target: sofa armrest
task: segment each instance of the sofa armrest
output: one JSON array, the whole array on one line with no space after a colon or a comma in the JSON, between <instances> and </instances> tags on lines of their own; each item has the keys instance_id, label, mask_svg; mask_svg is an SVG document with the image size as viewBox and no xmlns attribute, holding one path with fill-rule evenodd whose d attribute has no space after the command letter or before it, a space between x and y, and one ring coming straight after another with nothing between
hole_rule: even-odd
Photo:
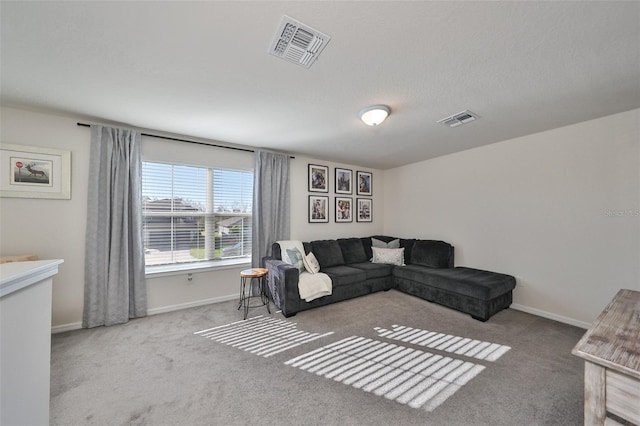
<instances>
[{"instance_id":1,"label":"sofa armrest","mask_svg":"<svg viewBox=\"0 0 640 426\"><path fill-rule=\"evenodd\" d=\"M298 288L299 272L297 268L292 265L271 257L266 257L262 259L264 264L269 271L267 278L270 293L274 303L282 312L285 317L291 316L298 312L300 308L300 297Z\"/></svg>"}]
</instances>

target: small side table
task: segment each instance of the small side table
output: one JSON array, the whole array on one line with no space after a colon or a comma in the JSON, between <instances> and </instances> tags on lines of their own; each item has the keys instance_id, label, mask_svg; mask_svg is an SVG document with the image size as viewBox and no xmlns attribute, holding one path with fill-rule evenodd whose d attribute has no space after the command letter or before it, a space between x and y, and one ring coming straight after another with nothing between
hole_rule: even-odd
<instances>
[{"instance_id":1,"label":"small side table","mask_svg":"<svg viewBox=\"0 0 640 426\"><path fill-rule=\"evenodd\" d=\"M241 280L240 297L238 310L244 306L244 319L246 320L250 308L254 308L266 306L270 315L269 296L268 288L265 282L265 277L268 273L268 269L264 268L253 268L241 271ZM258 280L259 291L259 295L251 295L253 280ZM252 304L251 301L259 298L259 302Z\"/></svg>"}]
</instances>

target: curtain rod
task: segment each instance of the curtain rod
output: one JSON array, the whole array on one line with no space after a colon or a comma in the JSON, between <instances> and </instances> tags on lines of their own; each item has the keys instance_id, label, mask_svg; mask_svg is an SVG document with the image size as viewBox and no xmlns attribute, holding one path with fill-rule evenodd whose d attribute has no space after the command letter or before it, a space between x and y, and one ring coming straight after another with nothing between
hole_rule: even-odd
<instances>
[{"instance_id":1,"label":"curtain rod","mask_svg":"<svg viewBox=\"0 0 640 426\"><path fill-rule=\"evenodd\" d=\"M229 149L234 150L254 153L255 150L244 148L234 147L207 143L183 139L164 136L145 133L141 133L142 137L143 136L158 138L162 139L175 141L188 143L208 146ZM90 127L90 124L82 123L78 122L77 125L83 127ZM293 155L288 157L292 159L296 159Z\"/></svg>"}]
</instances>

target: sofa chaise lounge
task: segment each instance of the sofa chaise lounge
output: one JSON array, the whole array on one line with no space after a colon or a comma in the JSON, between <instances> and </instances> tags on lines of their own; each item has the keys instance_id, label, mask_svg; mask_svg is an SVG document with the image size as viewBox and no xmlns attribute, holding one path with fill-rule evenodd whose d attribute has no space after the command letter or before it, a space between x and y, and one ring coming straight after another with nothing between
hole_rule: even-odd
<instances>
[{"instance_id":1,"label":"sofa chaise lounge","mask_svg":"<svg viewBox=\"0 0 640 426\"><path fill-rule=\"evenodd\" d=\"M512 292L516 284L515 278L509 275L470 268L454 266L454 246L442 241L411 239L402 239L386 236L375 236L363 238L346 238L334 240L320 240L303 243L305 254L313 252L320 266L320 270L331 278L333 287L332 294L308 302L300 298L298 287L300 271L291 264L283 262L280 244L272 244L272 255L264 258L263 263L269 271L267 280L272 299L285 317L290 317L301 311L381 291L395 289L468 314L479 321L485 321L500 310L508 308L512 302ZM398 239L400 248L404 249L404 266L370 262L373 256L372 238L387 243Z\"/></svg>"}]
</instances>

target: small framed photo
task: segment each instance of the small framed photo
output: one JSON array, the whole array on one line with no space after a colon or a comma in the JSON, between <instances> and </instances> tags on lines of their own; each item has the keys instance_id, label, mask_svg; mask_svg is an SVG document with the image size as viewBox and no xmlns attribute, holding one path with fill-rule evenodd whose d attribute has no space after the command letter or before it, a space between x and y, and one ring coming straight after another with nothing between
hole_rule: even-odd
<instances>
[{"instance_id":1,"label":"small framed photo","mask_svg":"<svg viewBox=\"0 0 640 426\"><path fill-rule=\"evenodd\" d=\"M358 198L357 201L357 211L356 222L372 222L372 199L368 199Z\"/></svg>"},{"instance_id":2,"label":"small framed photo","mask_svg":"<svg viewBox=\"0 0 640 426\"><path fill-rule=\"evenodd\" d=\"M372 195L372 173L369 172L357 171L357 195L361 195L370 196Z\"/></svg>"},{"instance_id":3,"label":"small framed photo","mask_svg":"<svg viewBox=\"0 0 640 426\"><path fill-rule=\"evenodd\" d=\"M0 179L0 197L61 199L71 199L71 152L55 149L6 144L3 144L0 150L0 168L6 175Z\"/></svg>"},{"instance_id":4,"label":"small framed photo","mask_svg":"<svg viewBox=\"0 0 640 426\"><path fill-rule=\"evenodd\" d=\"M329 192L329 175L328 177L329 170L327 166L309 164L308 167L308 192Z\"/></svg>"},{"instance_id":5,"label":"small framed photo","mask_svg":"<svg viewBox=\"0 0 640 426\"><path fill-rule=\"evenodd\" d=\"M352 209L353 199L350 197L335 197L335 219L336 223L352 222L353 220L352 214L353 208Z\"/></svg>"},{"instance_id":6,"label":"small framed photo","mask_svg":"<svg viewBox=\"0 0 640 426\"><path fill-rule=\"evenodd\" d=\"M321 196L309 195L309 223L325 223L329 222L329 196Z\"/></svg>"},{"instance_id":7,"label":"small framed photo","mask_svg":"<svg viewBox=\"0 0 640 426\"><path fill-rule=\"evenodd\" d=\"M352 194L352 178L353 172L349 169L337 168L336 166L335 171L335 194Z\"/></svg>"}]
</instances>

